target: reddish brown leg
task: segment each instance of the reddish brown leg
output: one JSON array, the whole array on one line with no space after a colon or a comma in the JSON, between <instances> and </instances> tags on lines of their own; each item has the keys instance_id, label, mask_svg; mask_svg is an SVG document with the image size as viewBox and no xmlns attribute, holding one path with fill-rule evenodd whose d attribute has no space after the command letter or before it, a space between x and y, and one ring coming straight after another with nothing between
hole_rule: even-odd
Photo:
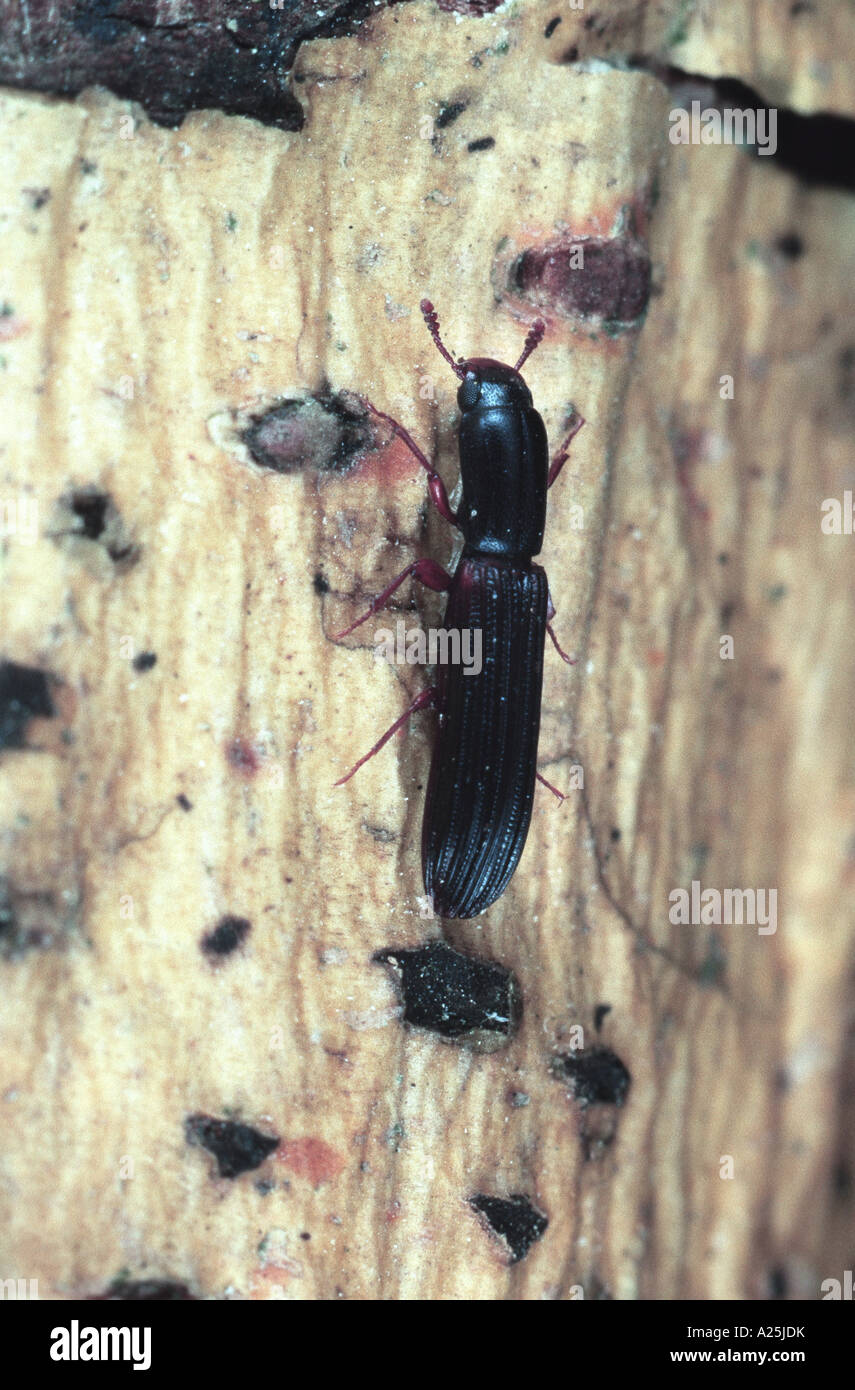
<instances>
[{"instance_id":1,"label":"reddish brown leg","mask_svg":"<svg viewBox=\"0 0 855 1390\"><path fill-rule=\"evenodd\" d=\"M435 702L438 693L433 686L419 693L410 706L392 725L369 751L341 778L334 783L336 787L343 785L352 778L359 768L383 748L391 738L409 719L416 712Z\"/></svg>"},{"instance_id":2,"label":"reddish brown leg","mask_svg":"<svg viewBox=\"0 0 855 1390\"><path fill-rule=\"evenodd\" d=\"M577 658L571 658L561 647L557 639L551 624L551 620L557 613L551 598L551 594L548 594L547 621L547 631L558 653L565 662L572 665L577 663Z\"/></svg>"},{"instance_id":3,"label":"reddish brown leg","mask_svg":"<svg viewBox=\"0 0 855 1390\"><path fill-rule=\"evenodd\" d=\"M435 562L428 558L422 558L410 564L374 599L366 612L341 632L332 635L331 640L337 641L345 637L385 605L388 599L411 574L429 589L438 592L446 590L451 586L451 577Z\"/></svg>"},{"instance_id":4,"label":"reddish brown leg","mask_svg":"<svg viewBox=\"0 0 855 1390\"><path fill-rule=\"evenodd\" d=\"M547 480L547 489L551 487L558 477L568 457L570 445L573 439L586 422L578 411L574 410L574 424L562 443L551 464Z\"/></svg>"},{"instance_id":5,"label":"reddish brown leg","mask_svg":"<svg viewBox=\"0 0 855 1390\"><path fill-rule=\"evenodd\" d=\"M392 417L376 408L367 398L361 397L364 405L378 418L383 420L392 427L393 432L404 442L428 474L430 496L443 518L453 525L457 525L456 514L452 511L445 487L439 475L407 430Z\"/></svg>"},{"instance_id":6,"label":"reddish brown leg","mask_svg":"<svg viewBox=\"0 0 855 1390\"><path fill-rule=\"evenodd\" d=\"M566 794L562 793L539 773L536 773L537 779L555 795L561 804L566 798Z\"/></svg>"}]
</instances>

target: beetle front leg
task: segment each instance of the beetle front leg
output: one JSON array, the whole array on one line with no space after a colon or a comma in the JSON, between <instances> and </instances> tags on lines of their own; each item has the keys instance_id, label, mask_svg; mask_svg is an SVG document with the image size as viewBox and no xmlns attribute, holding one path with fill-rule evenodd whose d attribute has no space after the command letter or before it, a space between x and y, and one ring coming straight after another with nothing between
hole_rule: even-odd
<instances>
[{"instance_id":1,"label":"beetle front leg","mask_svg":"<svg viewBox=\"0 0 855 1390\"><path fill-rule=\"evenodd\" d=\"M551 487L558 477L569 455L569 450L573 439L585 423L585 418L574 408L574 422L571 429L563 441L552 461L547 480L547 489Z\"/></svg>"},{"instance_id":2,"label":"beetle front leg","mask_svg":"<svg viewBox=\"0 0 855 1390\"><path fill-rule=\"evenodd\" d=\"M453 579L437 563L428 558L422 558L408 565L372 602L367 611L350 625L340 632L332 635L331 640L337 641L345 637L379 610L408 577L412 575L432 591L439 592L449 589Z\"/></svg>"},{"instance_id":3,"label":"beetle front leg","mask_svg":"<svg viewBox=\"0 0 855 1390\"><path fill-rule=\"evenodd\" d=\"M457 516L452 510L445 487L440 476L404 426L400 425L395 419L377 408L366 397L359 397L370 412L391 426L393 431L407 446L428 474L428 483L431 499L444 519L454 526L458 525Z\"/></svg>"}]
</instances>

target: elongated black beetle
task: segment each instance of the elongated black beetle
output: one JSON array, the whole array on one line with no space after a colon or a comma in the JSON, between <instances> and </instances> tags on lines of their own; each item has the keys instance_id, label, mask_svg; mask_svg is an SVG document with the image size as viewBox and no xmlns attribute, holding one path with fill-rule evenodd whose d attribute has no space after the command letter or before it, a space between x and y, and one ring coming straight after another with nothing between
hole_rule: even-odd
<instances>
[{"instance_id":1,"label":"elongated black beetle","mask_svg":"<svg viewBox=\"0 0 855 1390\"><path fill-rule=\"evenodd\" d=\"M479 674L465 673L460 665L439 665L436 686L423 691L369 752L336 785L344 784L419 709L433 703L440 716L426 800L422 842L424 884L436 912L446 918L468 918L483 912L504 892L521 857L529 827L536 778L562 797L536 770L545 637L547 630L563 660L570 661L557 642L549 621L554 615L544 570L531 560L542 548L548 492L567 458L571 440L585 422L579 413L550 466L545 428L520 370L546 332L540 319L532 326L515 367L485 357L455 361L441 341L438 316L426 298L420 307L438 350L461 380L457 398L460 409L459 444L462 496L458 513L453 512L442 480L404 427L366 401L367 409L390 425L428 472L431 497L443 517L461 530L465 543L453 577L429 558L412 562L374 601L369 610L335 638L344 637L381 608L410 574L435 591L449 590L444 628L482 631L482 665Z\"/></svg>"}]
</instances>

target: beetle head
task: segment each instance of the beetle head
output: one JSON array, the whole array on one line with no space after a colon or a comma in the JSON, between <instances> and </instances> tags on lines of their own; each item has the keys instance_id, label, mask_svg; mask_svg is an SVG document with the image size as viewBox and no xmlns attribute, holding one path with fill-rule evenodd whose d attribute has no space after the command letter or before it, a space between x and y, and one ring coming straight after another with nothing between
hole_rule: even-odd
<instances>
[{"instance_id":1,"label":"beetle head","mask_svg":"<svg viewBox=\"0 0 855 1390\"><path fill-rule=\"evenodd\" d=\"M528 407L532 405L531 393L520 373L510 365L486 358L473 358L462 363L463 373L457 396L458 405L462 412L483 408L513 405Z\"/></svg>"}]
</instances>

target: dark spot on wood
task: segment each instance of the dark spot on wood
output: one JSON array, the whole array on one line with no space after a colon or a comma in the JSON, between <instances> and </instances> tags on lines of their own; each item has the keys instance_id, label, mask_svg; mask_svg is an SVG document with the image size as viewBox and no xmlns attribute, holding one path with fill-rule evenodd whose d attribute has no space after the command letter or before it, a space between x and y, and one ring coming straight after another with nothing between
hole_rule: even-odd
<instances>
[{"instance_id":1,"label":"dark spot on wood","mask_svg":"<svg viewBox=\"0 0 855 1390\"><path fill-rule=\"evenodd\" d=\"M595 1029L598 1033L601 1031L603 1022L605 1018L612 1010L611 1004L600 1004L595 1007L594 1018Z\"/></svg>"},{"instance_id":2,"label":"dark spot on wood","mask_svg":"<svg viewBox=\"0 0 855 1390\"><path fill-rule=\"evenodd\" d=\"M140 652L134 658L132 664L135 670L142 673L151 670L155 665L157 661L157 655L153 652Z\"/></svg>"},{"instance_id":3,"label":"dark spot on wood","mask_svg":"<svg viewBox=\"0 0 855 1390\"><path fill-rule=\"evenodd\" d=\"M424 946L407 950L391 948L376 953L373 960L392 966L398 978L404 1006L403 1019L406 1024L435 1032L444 1038L467 1042L486 1048L502 1046L515 1032L522 1014L522 997L515 975L504 966L459 952L442 941L432 941Z\"/></svg>"},{"instance_id":4,"label":"dark spot on wood","mask_svg":"<svg viewBox=\"0 0 855 1390\"><path fill-rule=\"evenodd\" d=\"M721 605L720 612L720 623L726 627L731 621L735 614L737 605L734 601L728 600Z\"/></svg>"},{"instance_id":5,"label":"dark spot on wood","mask_svg":"<svg viewBox=\"0 0 855 1390\"><path fill-rule=\"evenodd\" d=\"M832 1173L832 1186L835 1197L841 1201L846 1201L851 1197L853 1186L853 1180L851 1168L845 1158L841 1158L835 1163Z\"/></svg>"},{"instance_id":6,"label":"dark spot on wood","mask_svg":"<svg viewBox=\"0 0 855 1390\"><path fill-rule=\"evenodd\" d=\"M313 579L313 586L316 593L323 595L329 592L330 588L329 582L322 573L318 572Z\"/></svg>"},{"instance_id":7,"label":"dark spot on wood","mask_svg":"<svg viewBox=\"0 0 855 1390\"><path fill-rule=\"evenodd\" d=\"M134 544L112 496L93 483L73 490L59 499L54 522L48 534L56 543L86 541L100 545L121 572L133 567L140 557L140 547Z\"/></svg>"},{"instance_id":8,"label":"dark spot on wood","mask_svg":"<svg viewBox=\"0 0 855 1390\"><path fill-rule=\"evenodd\" d=\"M565 234L561 239L529 248L516 259L509 272L509 289L537 306L564 316L600 322L607 333L619 332L624 327L637 326L643 317L650 297L651 264L646 245L630 234L611 238L575 237Z\"/></svg>"},{"instance_id":9,"label":"dark spot on wood","mask_svg":"<svg viewBox=\"0 0 855 1390\"><path fill-rule=\"evenodd\" d=\"M176 801L180 808L186 812L190 812L193 808L191 803L184 793L181 793L176 796Z\"/></svg>"},{"instance_id":10,"label":"dark spot on wood","mask_svg":"<svg viewBox=\"0 0 855 1390\"><path fill-rule=\"evenodd\" d=\"M621 830L617 827L612 827L610 834L610 838L613 843L617 843L621 838Z\"/></svg>"},{"instance_id":11,"label":"dark spot on wood","mask_svg":"<svg viewBox=\"0 0 855 1390\"><path fill-rule=\"evenodd\" d=\"M41 188L26 188L22 190L23 194L29 199L31 207L34 211L38 211L50 200L51 194L51 190L47 187Z\"/></svg>"},{"instance_id":12,"label":"dark spot on wood","mask_svg":"<svg viewBox=\"0 0 855 1390\"><path fill-rule=\"evenodd\" d=\"M771 1268L768 1273L769 1297L773 1299L785 1299L789 1289L789 1282L786 1268L780 1264Z\"/></svg>"},{"instance_id":13,"label":"dark spot on wood","mask_svg":"<svg viewBox=\"0 0 855 1390\"><path fill-rule=\"evenodd\" d=\"M109 499L108 495L92 489L71 493L69 500L69 508L80 523L78 530L87 540L98 540L105 529L107 507Z\"/></svg>"},{"instance_id":14,"label":"dark spot on wood","mask_svg":"<svg viewBox=\"0 0 855 1390\"><path fill-rule=\"evenodd\" d=\"M619 1107L624 1104L631 1082L631 1076L621 1059L610 1049L600 1046L582 1051L560 1054L553 1059L551 1070L555 1076L570 1083L571 1092L583 1107L594 1104L611 1104Z\"/></svg>"},{"instance_id":15,"label":"dark spot on wood","mask_svg":"<svg viewBox=\"0 0 855 1390\"><path fill-rule=\"evenodd\" d=\"M112 1282L105 1294L91 1296L87 1301L197 1301L196 1297L185 1284L173 1280L159 1279L131 1280L120 1278Z\"/></svg>"},{"instance_id":16,"label":"dark spot on wood","mask_svg":"<svg viewBox=\"0 0 855 1390\"><path fill-rule=\"evenodd\" d=\"M300 1237L303 1241L307 1242L311 1240L311 1233L305 1231L300 1233Z\"/></svg>"},{"instance_id":17,"label":"dark spot on wood","mask_svg":"<svg viewBox=\"0 0 855 1390\"><path fill-rule=\"evenodd\" d=\"M17 887L6 876L0 876L0 957L12 961L32 950L48 950L61 944L75 924L75 913L51 890L24 890Z\"/></svg>"},{"instance_id":18,"label":"dark spot on wood","mask_svg":"<svg viewBox=\"0 0 855 1390\"><path fill-rule=\"evenodd\" d=\"M249 741L240 736L229 741L226 746L226 758L228 763L234 770L247 777L253 776L258 770L260 766L260 760L255 750Z\"/></svg>"},{"instance_id":19,"label":"dark spot on wood","mask_svg":"<svg viewBox=\"0 0 855 1390\"><path fill-rule=\"evenodd\" d=\"M32 718L53 718L57 713L51 698L48 673L38 668L27 667L3 660L0 664L0 750L5 748L20 749L27 747L25 736L27 725Z\"/></svg>"},{"instance_id":20,"label":"dark spot on wood","mask_svg":"<svg viewBox=\"0 0 855 1390\"><path fill-rule=\"evenodd\" d=\"M838 394L843 401L850 401L855 393L855 344L847 344L840 352L838 361L839 365Z\"/></svg>"},{"instance_id":21,"label":"dark spot on wood","mask_svg":"<svg viewBox=\"0 0 855 1390\"><path fill-rule=\"evenodd\" d=\"M442 102L434 123L435 129L444 129L454 123L463 112L467 109L468 101L464 100L449 102Z\"/></svg>"},{"instance_id":22,"label":"dark spot on wood","mask_svg":"<svg viewBox=\"0 0 855 1390\"><path fill-rule=\"evenodd\" d=\"M194 1114L185 1119L185 1137L188 1144L202 1147L213 1155L217 1163L220 1177L233 1179L242 1173L257 1168L279 1147L280 1137L266 1135L250 1126L236 1121L220 1119L202 1114Z\"/></svg>"},{"instance_id":23,"label":"dark spot on wood","mask_svg":"<svg viewBox=\"0 0 855 1390\"><path fill-rule=\"evenodd\" d=\"M232 915L228 915L223 917L217 925L201 939L201 949L209 955L216 957L226 956L238 948L246 938L251 929L251 923L248 919Z\"/></svg>"},{"instance_id":24,"label":"dark spot on wood","mask_svg":"<svg viewBox=\"0 0 855 1390\"><path fill-rule=\"evenodd\" d=\"M578 46L574 44L569 47L562 56L561 63L573 63L577 61L579 55Z\"/></svg>"},{"instance_id":25,"label":"dark spot on wood","mask_svg":"<svg viewBox=\"0 0 855 1390\"><path fill-rule=\"evenodd\" d=\"M515 1264L525 1257L533 1244L541 1239L548 1226L548 1218L534 1206L525 1194L513 1194L505 1198L483 1194L478 1194L468 1199L469 1204L485 1221L491 1232L501 1240L508 1253L508 1264Z\"/></svg>"},{"instance_id":26,"label":"dark spot on wood","mask_svg":"<svg viewBox=\"0 0 855 1390\"><path fill-rule=\"evenodd\" d=\"M562 22L562 18L560 15L556 15L549 21L544 30L544 38L549 39Z\"/></svg>"},{"instance_id":27,"label":"dark spot on wood","mask_svg":"<svg viewBox=\"0 0 855 1390\"><path fill-rule=\"evenodd\" d=\"M486 136L474 140L468 143L466 148L468 152L479 152L495 147L495 139L491 136Z\"/></svg>"},{"instance_id":28,"label":"dark spot on wood","mask_svg":"<svg viewBox=\"0 0 855 1390\"><path fill-rule=\"evenodd\" d=\"M717 988L723 985L727 972L727 955L722 940L717 932L711 931L708 939L706 955L698 971L697 979L701 986L707 988Z\"/></svg>"},{"instance_id":29,"label":"dark spot on wood","mask_svg":"<svg viewBox=\"0 0 855 1390\"><path fill-rule=\"evenodd\" d=\"M792 260L798 259L804 254L805 248L802 238L794 232L790 232L780 235L775 241L775 249L787 259Z\"/></svg>"},{"instance_id":30,"label":"dark spot on wood","mask_svg":"<svg viewBox=\"0 0 855 1390\"><path fill-rule=\"evenodd\" d=\"M373 825L363 822L363 827L369 835L379 843L387 844L395 842L398 838L397 832L388 829L380 826Z\"/></svg>"},{"instance_id":31,"label":"dark spot on wood","mask_svg":"<svg viewBox=\"0 0 855 1390\"><path fill-rule=\"evenodd\" d=\"M359 456L374 446L376 433L367 413L362 407L343 394L325 391L318 394L284 401L255 417L240 436L256 465L284 474L307 470L340 473L348 472Z\"/></svg>"}]
</instances>

